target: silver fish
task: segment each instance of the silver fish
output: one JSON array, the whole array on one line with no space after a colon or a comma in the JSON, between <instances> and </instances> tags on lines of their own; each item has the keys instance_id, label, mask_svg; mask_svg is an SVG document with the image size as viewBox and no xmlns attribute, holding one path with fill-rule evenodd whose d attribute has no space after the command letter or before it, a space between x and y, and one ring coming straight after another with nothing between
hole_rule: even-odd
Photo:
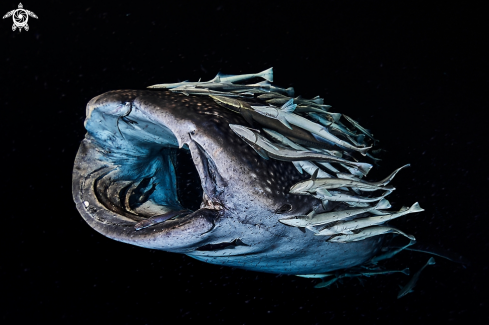
<instances>
[{"instance_id":1,"label":"silver fish","mask_svg":"<svg viewBox=\"0 0 489 325\"><path fill-rule=\"evenodd\" d=\"M362 127L359 123L347 116L343 114L344 117L355 127L363 133L369 137L376 142L378 141L376 140L375 140L372 133L368 130Z\"/></svg>"},{"instance_id":2,"label":"silver fish","mask_svg":"<svg viewBox=\"0 0 489 325\"><path fill-rule=\"evenodd\" d=\"M189 87L185 86L180 86L182 87L173 88L169 90L173 92L178 92L188 96L189 95L205 95L209 96L212 95L217 96L234 97L238 97L251 96L254 94L240 93L224 92L211 90L204 88Z\"/></svg>"},{"instance_id":3,"label":"silver fish","mask_svg":"<svg viewBox=\"0 0 489 325\"><path fill-rule=\"evenodd\" d=\"M355 166L359 165L359 163L352 162L339 158L310 151L303 151L291 150L279 145L275 145L254 130L240 125L229 124L229 127L246 142L261 156L265 159L269 157L279 160L286 161L298 161L309 160L320 161L341 162ZM366 165L370 166L372 165L364 164Z\"/></svg>"},{"instance_id":4,"label":"silver fish","mask_svg":"<svg viewBox=\"0 0 489 325\"><path fill-rule=\"evenodd\" d=\"M344 202L349 202L347 201L356 202L373 202L378 201L382 199L386 196L393 192L391 191L387 191L379 197L372 197L374 198L351 195L347 193L338 191L329 191L321 189L316 190L316 195L313 196L323 201ZM303 194L301 193L295 193L298 194Z\"/></svg>"},{"instance_id":5,"label":"silver fish","mask_svg":"<svg viewBox=\"0 0 489 325\"><path fill-rule=\"evenodd\" d=\"M219 74L215 78L219 77L220 82L225 82L232 83L236 82L250 79L258 77L258 78L262 78L268 81L269 82L273 82L273 67L272 67L261 72L253 74L230 75Z\"/></svg>"},{"instance_id":6,"label":"silver fish","mask_svg":"<svg viewBox=\"0 0 489 325\"><path fill-rule=\"evenodd\" d=\"M357 134L353 133L339 124L334 123L334 121L327 120L327 119L314 112L310 113L308 113L309 116L320 123L321 124L331 129L349 136L357 136Z\"/></svg>"},{"instance_id":7,"label":"silver fish","mask_svg":"<svg viewBox=\"0 0 489 325\"><path fill-rule=\"evenodd\" d=\"M345 148L357 151L364 155L371 147L358 148L345 141L341 140L327 131L323 126L319 125L293 113L297 104L292 104L292 99L287 102L280 109L270 106L251 106L254 110L261 114L278 120L291 129L290 123L317 135L335 144Z\"/></svg>"},{"instance_id":8,"label":"silver fish","mask_svg":"<svg viewBox=\"0 0 489 325\"><path fill-rule=\"evenodd\" d=\"M359 182L364 182L372 185L379 186L384 186L388 184L396 175L401 169L411 166L409 165L411 164L407 164L397 169L385 178L379 181L375 182L367 182L355 176L344 173L338 173L336 174L338 178L347 179L353 180ZM361 190L364 191L371 191L371 189L365 189L365 188Z\"/></svg>"},{"instance_id":9,"label":"silver fish","mask_svg":"<svg viewBox=\"0 0 489 325\"><path fill-rule=\"evenodd\" d=\"M372 237L390 233L396 233L405 236L411 240L415 240L414 236L407 234L395 228L383 226L375 226L373 227L365 228L360 230L355 234L348 234L338 235L330 237L327 241L329 242L346 243L363 240Z\"/></svg>"},{"instance_id":10,"label":"silver fish","mask_svg":"<svg viewBox=\"0 0 489 325\"><path fill-rule=\"evenodd\" d=\"M322 152L315 149L307 148L297 144L281 134L275 131L269 129L263 128L263 131L269 135L273 139L281 144L285 145L297 150L307 151ZM313 167L318 167L313 164L309 162L298 162L298 164L294 164L298 170L302 173L298 166L302 166L302 164L307 165L307 169L311 171L310 175L312 175L316 169ZM321 165L325 167L334 172L338 172L338 170L328 163L324 162L317 162ZM319 178L330 177L325 175L330 175L320 170L318 176Z\"/></svg>"},{"instance_id":11,"label":"silver fish","mask_svg":"<svg viewBox=\"0 0 489 325\"><path fill-rule=\"evenodd\" d=\"M341 187L350 187L360 189L360 190L365 188L369 189L378 190L387 190L392 191L396 188L390 187L378 186L374 184L363 181L359 181L347 179L337 178L319 178L317 179L311 179L302 181L295 184L290 188L290 193L313 193L317 191L317 189L333 189Z\"/></svg>"},{"instance_id":12,"label":"silver fish","mask_svg":"<svg viewBox=\"0 0 489 325\"><path fill-rule=\"evenodd\" d=\"M333 276L333 274L310 274L306 275L297 275L295 276L306 278L324 278L329 276Z\"/></svg>"},{"instance_id":13,"label":"silver fish","mask_svg":"<svg viewBox=\"0 0 489 325\"><path fill-rule=\"evenodd\" d=\"M410 240L408 244L389 252L373 257L369 262L373 264L377 264L378 262L383 260L392 258L393 257L403 250L412 245L416 243L416 241L414 240Z\"/></svg>"},{"instance_id":14,"label":"silver fish","mask_svg":"<svg viewBox=\"0 0 489 325\"><path fill-rule=\"evenodd\" d=\"M424 211L417 202L408 209L402 209L397 213L374 217L360 218L331 226L324 229L315 234L319 236L339 234L339 233L346 234L355 234L357 230L381 224L394 219L410 213L414 213Z\"/></svg>"},{"instance_id":15,"label":"silver fish","mask_svg":"<svg viewBox=\"0 0 489 325\"><path fill-rule=\"evenodd\" d=\"M398 299L413 291L413 289L415 285L418 280L421 273L427 265L435 265L435 261L433 257L431 257L423 267L413 275L413 276L404 287L403 286L399 293L397 297Z\"/></svg>"},{"instance_id":16,"label":"silver fish","mask_svg":"<svg viewBox=\"0 0 489 325\"><path fill-rule=\"evenodd\" d=\"M283 105L289 101L290 100L292 100L294 104L301 104L305 106L313 106L322 108L326 110L332 106L328 105L324 105L323 103L323 99L318 97L309 100L305 99L304 100L301 96L297 96L296 98L285 97L277 98L273 98L265 101L267 102L267 103L275 105Z\"/></svg>"},{"instance_id":17,"label":"silver fish","mask_svg":"<svg viewBox=\"0 0 489 325\"><path fill-rule=\"evenodd\" d=\"M279 219L279 222L291 226L298 227L315 226L327 224L338 221L346 219L354 216L360 214L372 211L372 210L387 209L391 206L389 202L385 199L381 199L375 206L366 208L358 209L343 210L324 213L319 214L311 213L307 215L293 216L285 218Z\"/></svg>"},{"instance_id":18,"label":"silver fish","mask_svg":"<svg viewBox=\"0 0 489 325\"><path fill-rule=\"evenodd\" d=\"M225 75L217 74L215 78L209 81L205 82L190 82L186 81L177 83L158 84L147 87L148 88L160 88L171 89L183 86L194 86L199 85L203 86L212 84L217 83L230 83L250 79L256 77L260 77L265 79L271 82L273 81L273 67L256 74L231 75Z\"/></svg>"}]
</instances>

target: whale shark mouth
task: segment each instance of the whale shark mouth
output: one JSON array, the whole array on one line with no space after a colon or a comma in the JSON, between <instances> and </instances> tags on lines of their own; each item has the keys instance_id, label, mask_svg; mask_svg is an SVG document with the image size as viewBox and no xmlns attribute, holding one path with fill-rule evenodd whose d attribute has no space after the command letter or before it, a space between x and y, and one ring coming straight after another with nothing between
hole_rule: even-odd
<instances>
[{"instance_id":1,"label":"whale shark mouth","mask_svg":"<svg viewBox=\"0 0 489 325\"><path fill-rule=\"evenodd\" d=\"M209 153L191 137L180 145L176 134L161 122L152 121L133 103L127 102L123 103L111 102L110 105L96 104L97 96L88 105L89 113L85 125L89 132L83 140L76 158L73 179L73 194L79 210L84 218L90 225L103 234L114 239L138 245L137 237L151 237L158 233L179 232L186 232L185 239L191 238L189 231L200 236L212 230L223 209L219 198L226 185ZM148 242L139 244L148 248Z\"/></svg>"}]
</instances>

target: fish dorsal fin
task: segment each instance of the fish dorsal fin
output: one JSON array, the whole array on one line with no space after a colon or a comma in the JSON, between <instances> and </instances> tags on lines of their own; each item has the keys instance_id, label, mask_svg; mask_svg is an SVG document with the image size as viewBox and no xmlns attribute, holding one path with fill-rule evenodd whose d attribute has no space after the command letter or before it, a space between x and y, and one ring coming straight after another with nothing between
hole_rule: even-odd
<instances>
[{"instance_id":1,"label":"fish dorsal fin","mask_svg":"<svg viewBox=\"0 0 489 325\"><path fill-rule=\"evenodd\" d=\"M318 167L311 176L311 180L316 180L317 178L317 176L319 172L319 167Z\"/></svg>"},{"instance_id":2,"label":"fish dorsal fin","mask_svg":"<svg viewBox=\"0 0 489 325\"><path fill-rule=\"evenodd\" d=\"M302 98L302 97L303 96L299 95L294 99L299 100L303 99Z\"/></svg>"},{"instance_id":3,"label":"fish dorsal fin","mask_svg":"<svg viewBox=\"0 0 489 325\"><path fill-rule=\"evenodd\" d=\"M198 82L202 81L201 80L201 78L199 78Z\"/></svg>"},{"instance_id":4,"label":"fish dorsal fin","mask_svg":"<svg viewBox=\"0 0 489 325\"><path fill-rule=\"evenodd\" d=\"M294 104L294 99L289 99L281 108L281 110L285 112L292 113L295 109L297 106L297 104Z\"/></svg>"}]
</instances>

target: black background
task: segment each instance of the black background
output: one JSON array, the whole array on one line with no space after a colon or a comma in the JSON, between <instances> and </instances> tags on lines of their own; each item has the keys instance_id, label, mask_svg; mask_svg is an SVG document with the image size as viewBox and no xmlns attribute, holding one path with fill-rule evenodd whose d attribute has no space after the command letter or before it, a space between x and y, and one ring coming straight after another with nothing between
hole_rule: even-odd
<instances>
[{"instance_id":1,"label":"black background","mask_svg":"<svg viewBox=\"0 0 489 325\"><path fill-rule=\"evenodd\" d=\"M402 1L243 2L224 3L211 1L190 2L165 0L152 2L48 1L23 1L24 8L35 12L40 19L29 18L30 31L12 32L11 17L0 22L0 52L2 171L2 209L0 281L0 320L5 324L69 324L73 323L140 324L201 323L252 324L285 320L291 323L314 324L361 321L368 324L413 322L417 324L457 322L488 323L488 233L487 102L488 77L487 56L488 27L482 4ZM352 279L329 289L314 289L315 280L245 271L202 263L185 256L130 246L105 238L87 226L78 213L71 198L71 174L75 154L84 134L85 105L92 97L112 89L141 89L156 83L213 78L218 71L231 74L259 72L273 65L275 84L285 87L292 86L305 98L320 95L337 111L351 116L373 132L387 152L380 170L370 173L373 181L408 162L413 166L401 172L393 182L397 189L389 198L396 208L418 201L425 212L396 220L395 224L424 243L431 243L466 257L472 264L466 268L440 258L424 271L414 292L397 301L398 284L404 284L408 278L400 274L366 279L364 287ZM428 260L427 254L404 252L387 264L393 268L411 267L412 273ZM2 14L18 7L16 1L1 2Z\"/></svg>"}]
</instances>

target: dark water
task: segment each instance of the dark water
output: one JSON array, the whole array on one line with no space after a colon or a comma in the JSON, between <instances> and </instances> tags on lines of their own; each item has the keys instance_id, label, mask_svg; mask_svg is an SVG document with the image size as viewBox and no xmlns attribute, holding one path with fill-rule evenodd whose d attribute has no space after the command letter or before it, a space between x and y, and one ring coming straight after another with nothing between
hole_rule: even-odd
<instances>
[{"instance_id":1,"label":"dark water","mask_svg":"<svg viewBox=\"0 0 489 325\"><path fill-rule=\"evenodd\" d=\"M204 322L243 324L279 321L285 315L289 321L310 324L333 322L368 322L462 323L470 319L476 324L488 323L487 274L488 270L487 157L488 70L486 45L488 28L482 8L461 3L397 1L389 4L377 2L333 2L284 4L240 3L234 7L217 2L113 2L83 1L70 4L57 1L23 3L25 9L33 11L40 19L29 18L30 31L12 32L10 19L1 20L0 66L3 160L2 214L3 224L0 282L2 323L65 324L77 323L160 324L173 319L183 323ZM84 134L85 104L93 97L111 89L140 89L155 83L213 78L218 71L232 74L255 72L274 66L276 85L293 88L305 98L321 95L334 110L349 115L374 132L385 152L382 167L371 172L370 179L377 180L408 162L413 166L401 172L394 181L397 190L388 198L395 207L419 202L426 212L397 219L393 224L416 237L419 242L432 244L470 259L470 268L436 258L437 264L424 270L414 292L397 301L398 286L408 280L401 274L367 278L364 287L354 278L329 289L313 289L315 280L250 272L205 264L181 255L148 250L112 241L94 232L80 217L71 198L71 175L74 157ZM404 252L387 264L392 267L419 269L428 259L428 255ZM18 2L3 2L0 7L5 12L17 8ZM193 183L184 190L197 193Z\"/></svg>"}]
</instances>

